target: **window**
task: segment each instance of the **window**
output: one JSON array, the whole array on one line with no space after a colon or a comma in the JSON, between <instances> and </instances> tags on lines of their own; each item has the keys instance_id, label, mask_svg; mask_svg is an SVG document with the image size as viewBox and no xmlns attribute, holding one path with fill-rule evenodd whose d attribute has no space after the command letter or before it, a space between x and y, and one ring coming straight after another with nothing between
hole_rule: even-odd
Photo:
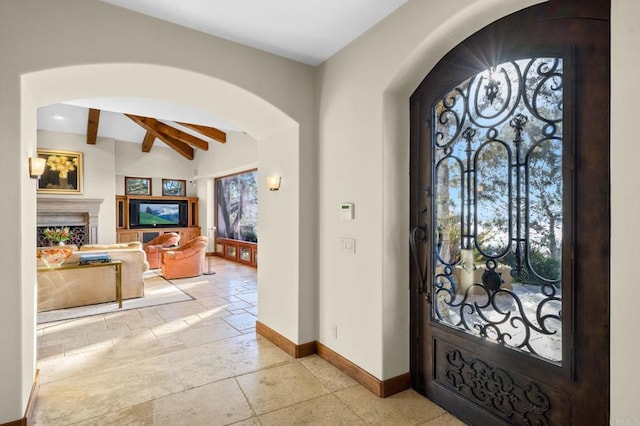
<instances>
[{"instance_id":1,"label":"window","mask_svg":"<svg viewBox=\"0 0 640 426\"><path fill-rule=\"evenodd\" d=\"M256 170L236 174L216 179L216 219L217 237L248 242L257 242L257 195Z\"/></svg>"}]
</instances>

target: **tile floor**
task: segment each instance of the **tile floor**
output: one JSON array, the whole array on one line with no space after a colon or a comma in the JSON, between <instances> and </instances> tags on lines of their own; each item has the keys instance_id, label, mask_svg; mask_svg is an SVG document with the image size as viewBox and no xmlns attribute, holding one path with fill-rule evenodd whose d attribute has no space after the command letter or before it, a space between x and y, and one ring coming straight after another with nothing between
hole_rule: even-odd
<instances>
[{"instance_id":1,"label":"tile floor","mask_svg":"<svg viewBox=\"0 0 640 426\"><path fill-rule=\"evenodd\" d=\"M35 416L37 425L278 425L305 424L340 425L458 425L463 424L442 409L411 390L383 399L378 398L316 355L296 360L254 332L257 309L256 269L214 258L216 275L174 281L197 300L107 314L38 326L38 365L41 385Z\"/></svg>"}]
</instances>

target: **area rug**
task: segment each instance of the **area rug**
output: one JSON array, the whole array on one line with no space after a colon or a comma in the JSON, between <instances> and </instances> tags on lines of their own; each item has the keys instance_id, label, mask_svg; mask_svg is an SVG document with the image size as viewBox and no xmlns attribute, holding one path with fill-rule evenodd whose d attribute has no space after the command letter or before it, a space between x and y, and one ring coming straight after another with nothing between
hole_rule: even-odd
<instances>
[{"instance_id":1,"label":"area rug","mask_svg":"<svg viewBox=\"0 0 640 426\"><path fill-rule=\"evenodd\" d=\"M165 280L157 271L152 270L145 272L144 279L144 287L145 285L144 297L123 300L123 307L119 310L116 302L107 303L70 308L42 312L37 314L37 324L71 319L114 312L118 312L128 310L154 306L190 300L194 300L194 297L182 290L169 281Z\"/></svg>"}]
</instances>

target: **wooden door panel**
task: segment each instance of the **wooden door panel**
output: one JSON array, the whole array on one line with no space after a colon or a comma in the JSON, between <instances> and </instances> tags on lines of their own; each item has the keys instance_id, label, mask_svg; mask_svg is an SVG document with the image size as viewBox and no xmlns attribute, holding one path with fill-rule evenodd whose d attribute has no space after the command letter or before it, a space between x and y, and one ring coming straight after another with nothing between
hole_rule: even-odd
<instances>
[{"instance_id":1,"label":"wooden door panel","mask_svg":"<svg viewBox=\"0 0 640 426\"><path fill-rule=\"evenodd\" d=\"M551 424L566 425L571 424L572 414L572 399L570 395L536 379L516 372L508 365L497 364L474 352L465 350L443 339L434 337L432 342L434 357L433 382L458 395L492 414L502 422L514 424Z\"/></svg>"}]
</instances>

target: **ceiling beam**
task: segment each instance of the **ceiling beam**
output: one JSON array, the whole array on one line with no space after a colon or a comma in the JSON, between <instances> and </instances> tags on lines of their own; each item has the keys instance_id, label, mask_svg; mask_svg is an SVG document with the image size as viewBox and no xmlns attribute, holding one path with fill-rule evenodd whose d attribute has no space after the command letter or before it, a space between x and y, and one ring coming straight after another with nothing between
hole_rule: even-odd
<instances>
[{"instance_id":1,"label":"ceiling beam","mask_svg":"<svg viewBox=\"0 0 640 426\"><path fill-rule=\"evenodd\" d=\"M158 120L153 118L140 116L135 116L142 122L146 123L146 125L150 127L157 133L163 134L177 140L199 149L207 151L209 147L208 142L178 129L161 122Z\"/></svg>"},{"instance_id":2,"label":"ceiling beam","mask_svg":"<svg viewBox=\"0 0 640 426\"><path fill-rule=\"evenodd\" d=\"M100 110L96 109L90 108L88 113L87 136L87 144L95 145L97 141L98 128L99 126Z\"/></svg>"},{"instance_id":3,"label":"ceiling beam","mask_svg":"<svg viewBox=\"0 0 640 426\"><path fill-rule=\"evenodd\" d=\"M158 138L162 141L177 152L182 155L186 158L190 160L194 160L194 148L172 137L167 135L163 135Z\"/></svg>"},{"instance_id":4,"label":"ceiling beam","mask_svg":"<svg viewBox=\"0 0 640 426\"><path fill-rule=\"evenodd\" d=\"M130 119L142 127L154 136L159 139L180 154L189 160L193 160L194 156L194 149L187 144L175 138L158 131L156 128L157 124L163 124L152 118L138 116L130 114L124 114ZM146 135L144 139L148 139Z\"/></svg>"},{"instance_id":5,"label":"ceiling beam","mask_svg":"<svg viewBox=\"0 0 640 426\"><path fill-rule=\"evenodd\" d=\"M206 151L208 150L209 146L208 142L176 128L170 126L164 123L157 121L154 127L156 131L164 134L199 149Z\"/></svg>"},{"instance_id":6,"label":"ceiling beam","mask_svg":"<svg viewBox=\"0 0 640 426\"><path fill-rule=\"evenodd\" d=\"M142 152L150 152L156 137L152 132L148 131L147 132L143 141L142 146Z\"/></svg>"},{"instance_id":7,"label":"ceiling beam","mask_svg":"<svg viewBox=\"0 0 640 426\"><path fill-rule=\"evenodd\" d=\"M226 133L216 128L195 124L180 122L178 124L196 131L221 143L226 143Z\"/></svg>"}]
</instances>

